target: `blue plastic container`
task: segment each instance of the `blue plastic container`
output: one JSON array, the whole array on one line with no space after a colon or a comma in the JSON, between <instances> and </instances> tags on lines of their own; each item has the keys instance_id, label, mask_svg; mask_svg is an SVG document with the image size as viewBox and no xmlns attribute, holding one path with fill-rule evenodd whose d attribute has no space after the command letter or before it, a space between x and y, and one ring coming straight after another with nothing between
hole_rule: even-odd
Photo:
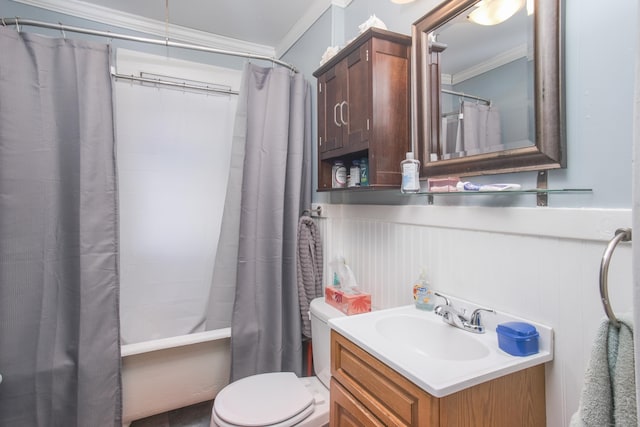
<instances>
[{"instance_id":1,"label":"blue plastic container","mask_svg":"<svg viewBox=\"0 0 640 427\"><path fill-rule=\"evenodd\" d=\"M539 344L538 342L539 334L533 325L523 322L507 322L497 326L496 330L498 337L499 348L508 353L515 356L527 356L538 353L539 349Z\"/></svg>"}]
</instances>

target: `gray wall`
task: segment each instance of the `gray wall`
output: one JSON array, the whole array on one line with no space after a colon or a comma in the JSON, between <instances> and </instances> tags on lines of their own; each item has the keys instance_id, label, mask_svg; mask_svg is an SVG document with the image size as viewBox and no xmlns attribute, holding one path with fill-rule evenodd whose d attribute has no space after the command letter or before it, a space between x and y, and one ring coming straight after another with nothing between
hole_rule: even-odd
<instances>
[{"instance_id":1,"label":"gray wall","mask_svg":"<svg viewBox=\"0 0 640 427\"><path fill-rule=\"evenodd\" d=\"M565 39L567 157L568 169L551 171L549 175L549 186L553 188L593 188L593 193L586 195L551 195L549 203L551 207L584 207L627 208L631 207L631 182L632 120L635 64L634 60L638 42L635 29L638 24L637 2L625 0L610 0L605 8L598 0L566 0ZM354 38L358 33L358 26L373 14L382 19L390 30L410 35L411 24L439 2L432 0L418 0L407 5L398 5L386 0L355 0L346 8L331 6L282 58L296 65L315 88L315 78L311 75L319 65L320 58L327 47ZM314 201L340 203L425 204L424 198L399 196L399 191L366 192L366 193L342 192L338 194L315 192ZM6 0L0 0L0 16L9 17L17 16L127 33L131 32L23 5ZM438 205L532 206L536 203L532 197L512 197L481 197L436 199ZM244 60L237 58L172 49L168 53L173 57L241 69ZM534 172L473 178L478 182L517 182L528 188L535 187L536 176ZM166 48L114 40L112 45L158 54L167 54ZM36 30L60 36L55 31ZM317 133L314 125L314 140Z\"/></svg>"},{"instance_id":2,"label":"gray wall","mask_svg":"<svg viewBox=\"0 0 640 427\"><path fill-rule=\"evenodd\" d=\"M548 204L553 207L582 207L627 208L631 207L631 181L632 126L635 55L638 43L636 29L638 23L637 2L625 0L611 0L605 8L598 0L566 0L565 27L566 120L568 169L550 171L549 188L593 188L593 193L586 195L551 195ZM405 5L396 5L387 0L354 0L345 10L339 8L344 26L341 30L348 41L358 33L358 26L374 13L391 30L410 35L411 24L439 2L431 0L421 0ZM315 82L308 67L315 69L324 50L330 44L333 12L329 11L298 42L284 57L288 61L300 65L310 81ZM384 191L376 193L316 193L315 202L350 203L425 204L424 197L400 197L397 191ZM436 204L506 206L535 206L535 198L520 196L510 198L480 197L436 199ZM517 182L528 188L535 188L536 172L521 173L473 178L476 182ZM309 57L315 52L315 63L308 65Z\"/></svg>"}]
</instances>

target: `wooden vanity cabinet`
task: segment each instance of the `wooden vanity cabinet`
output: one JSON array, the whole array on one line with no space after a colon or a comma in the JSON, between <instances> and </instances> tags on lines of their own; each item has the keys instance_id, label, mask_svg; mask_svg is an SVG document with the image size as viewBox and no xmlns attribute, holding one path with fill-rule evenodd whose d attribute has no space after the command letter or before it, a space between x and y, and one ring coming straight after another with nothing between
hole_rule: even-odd
<instances>
[{"instance_id":1,"label":"wooden vanity cabinet","mask_svg":"<svg viewBox=\"0 0 640 427\"><path fill-rule=\"evenodd\" d=\"M330 391L330 427L355 426L412 426L429 427L433 426L506 427L544 426L546 422L544 365L540 365L498 378L440 398L432 396L337 332L331 331L331 367L332 375Z\"/></svg>"},{"instance_id":2,"label":"wooden vanity cabinet","mask_svg":"<svg viewBox=\"0 0 640 427\"><path fill-rule=\"evenodd\" d=\"M359 36L312 74L317 78L318 125L318 190L331 190L331 170L335 160L343 160L348 170L351 161L367 157L369 166L369 182L371 187L399 186L401 181L400 163L411 148L410 72L411 37L384 30L371 28Z\"/></svg>"}]
</instances>

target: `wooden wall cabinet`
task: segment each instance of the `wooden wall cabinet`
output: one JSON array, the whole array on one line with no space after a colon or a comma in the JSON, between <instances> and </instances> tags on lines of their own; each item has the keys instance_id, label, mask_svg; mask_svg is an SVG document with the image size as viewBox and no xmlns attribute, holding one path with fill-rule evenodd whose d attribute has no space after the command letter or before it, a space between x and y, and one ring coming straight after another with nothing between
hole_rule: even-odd
<instances>
[{"instance_id":1,"label":"wooden wall cabinet","mask_svg":"<svg viewBox=\"0 0 640 427\"><path fill-rule=\"evenodd\" d=\"M331 406L330 427L355 426L418 426L422 427L453 426L483 427L544 426L546 422L544 365L540 365L495 379L441 398L432 396L337 332L331 331L331 365L332 375L330 393Z\"/></svg>"},{"instance_id":2,"label":"wooden wall cabinet","mask_svg":"<svg viewBox=\"0 0 640 427\"><path fill-rule=\"evenodd\" d=\"M343 160L348 170L351 161L368 157L369 169L369 182L371 187L388 187L399 186L401 182L400 163L405 157L406 152L411 150L410 68L411 37L384 30L371 28L359 36L313 74L317 78L318 120L318 190L331 190L331 170L335 160Z\"/></svg>"}]
</instances>

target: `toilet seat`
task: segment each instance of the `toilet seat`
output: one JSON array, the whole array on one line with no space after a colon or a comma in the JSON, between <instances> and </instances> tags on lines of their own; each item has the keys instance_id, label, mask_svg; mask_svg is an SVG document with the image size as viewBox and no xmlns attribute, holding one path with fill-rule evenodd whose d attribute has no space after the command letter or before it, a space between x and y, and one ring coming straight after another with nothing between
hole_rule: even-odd
<instances>
[{"instance_id":1,"label":"toilet seat","mask_svg":"<svg viewBox=\"0 0 640 427\"><path fill-rule=\"evenodd\" d=\"M222 427L256 427L260 426L271 427L288 427L298 423L311 414L314 410L314 397L295 374L290 372L278 372L256 375L239 380L227 386L216 396L212 413L215 423Z\"/></svg>"}]
</instances>

